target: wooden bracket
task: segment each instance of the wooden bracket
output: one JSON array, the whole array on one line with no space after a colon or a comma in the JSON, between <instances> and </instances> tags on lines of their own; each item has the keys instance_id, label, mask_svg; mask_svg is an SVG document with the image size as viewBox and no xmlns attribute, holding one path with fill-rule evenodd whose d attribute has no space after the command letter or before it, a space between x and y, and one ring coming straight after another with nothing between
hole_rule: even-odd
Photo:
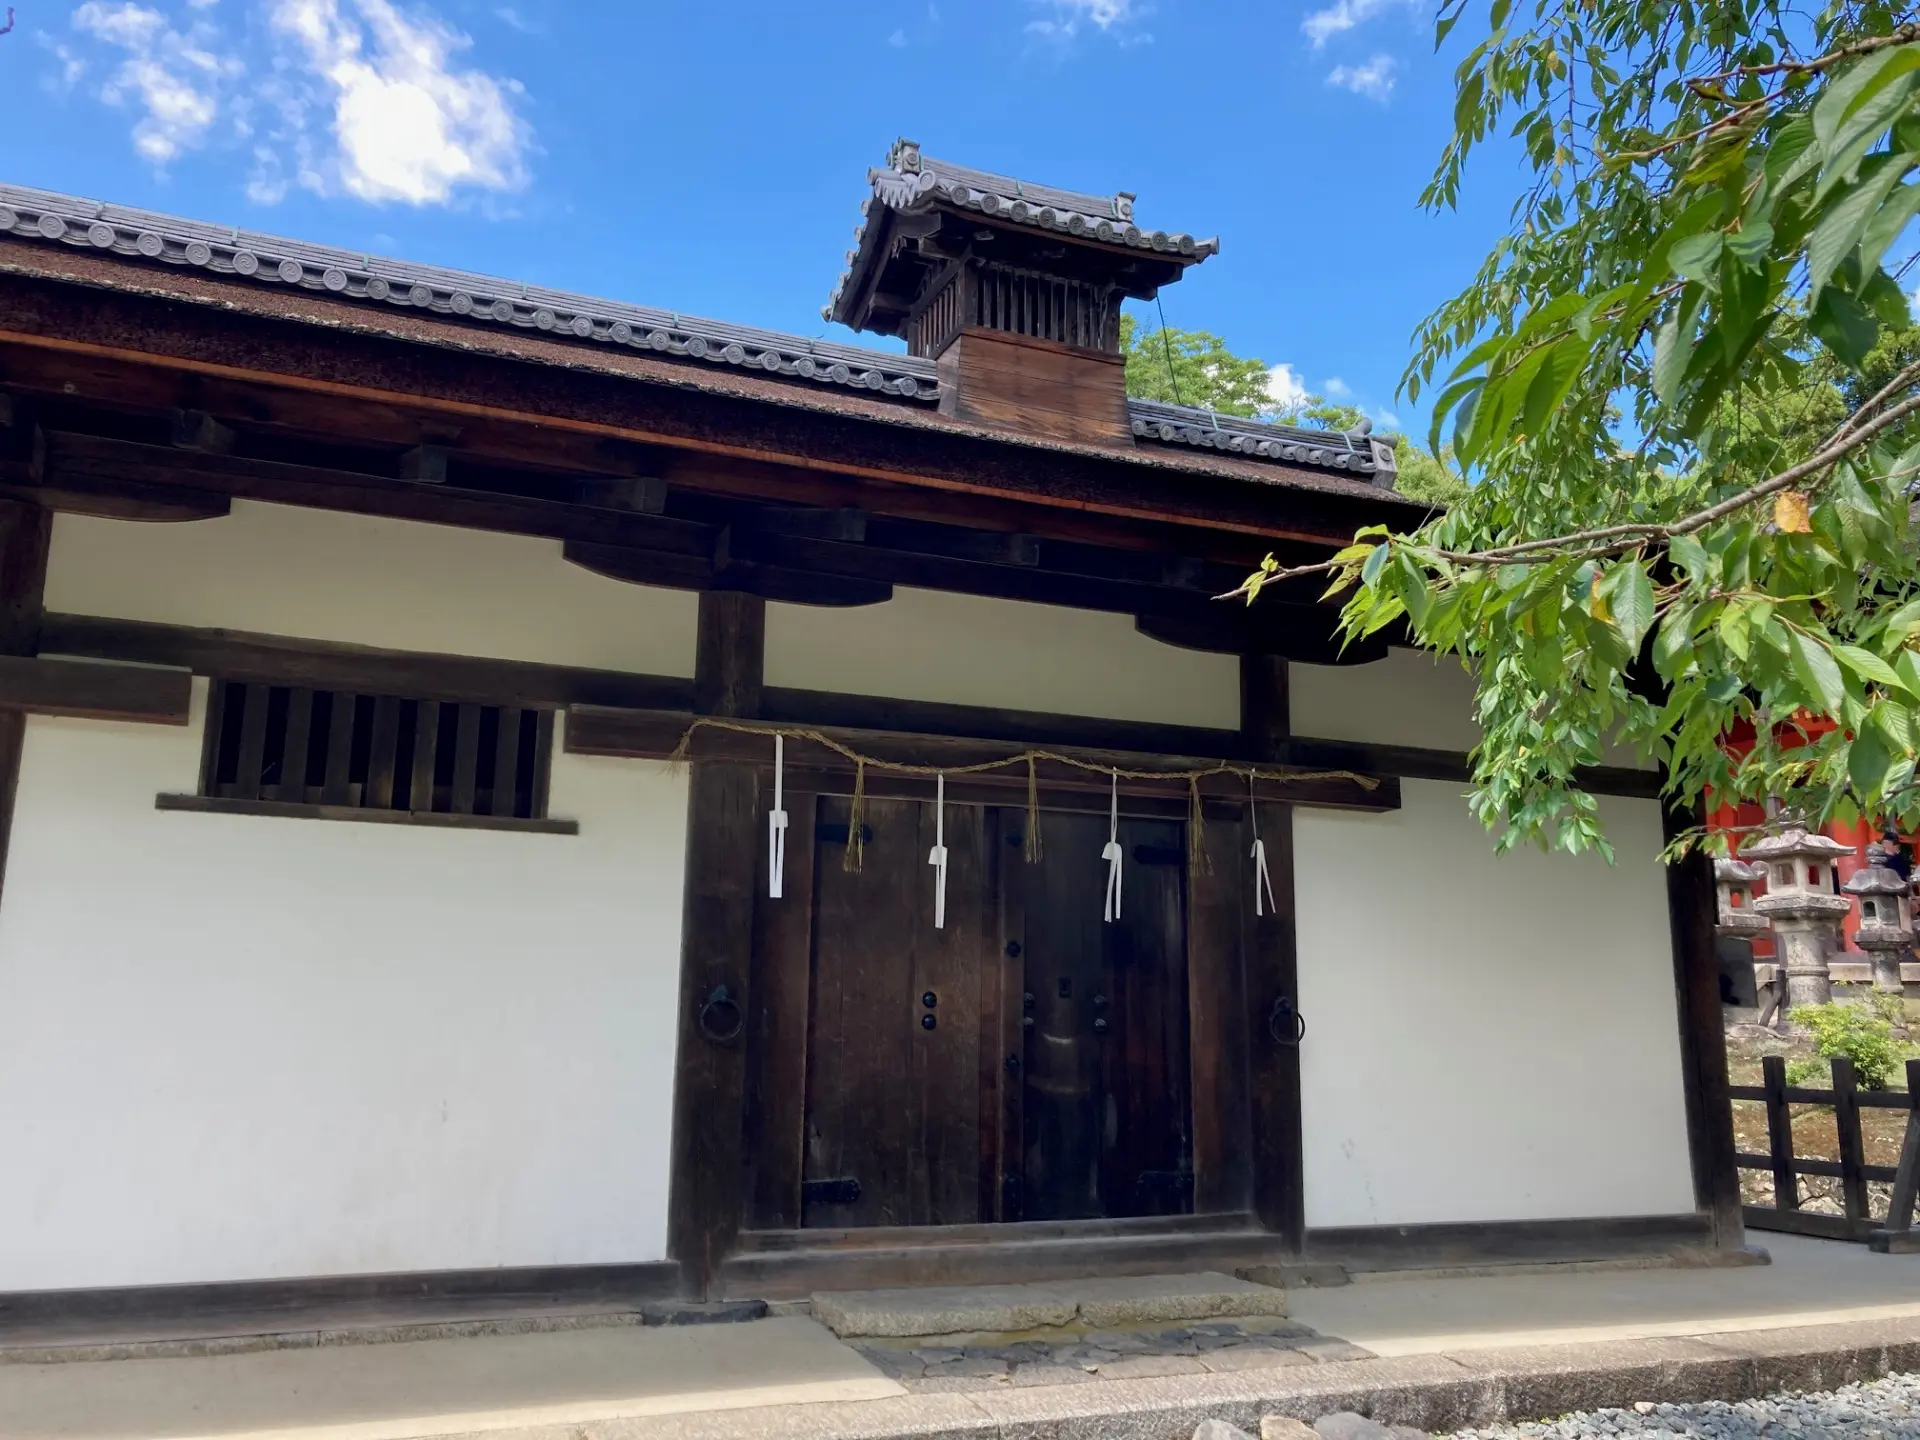
<instances>
[{"instance_id":1,"label":"wooden bracket","mask_svg":"<svg viewBox=\"0 0 1920 1440\"><path fill-rule=\"evenodd\" d=\"M402 454L400 466L400 478L421 483L444 484L447 479L448 451L445 447L437 445L422 445Z\"/></svg>"},{"instance_id":2,"label":"wooden bracket","mask_svg":"<svg viewBox=\"0 0 1920 1440\"><path fill-rule=\"evenodd\" d=\"M0 711L185 726L189 720L192 674L189 670L76 659L0 655Z\"/></svg>"},{"instance_id":3,"label":"wooden bracket","mask_svg":"<svg viewBox=\"0 0 1920 1440\"><path fill-rule=\"evenodd\" d=\"M231 455L235 449L236 435L233 429L205 412L192 410L174 411L172 434L173 444L177 447L221 455Z\"/></svg>"}]
</instances>

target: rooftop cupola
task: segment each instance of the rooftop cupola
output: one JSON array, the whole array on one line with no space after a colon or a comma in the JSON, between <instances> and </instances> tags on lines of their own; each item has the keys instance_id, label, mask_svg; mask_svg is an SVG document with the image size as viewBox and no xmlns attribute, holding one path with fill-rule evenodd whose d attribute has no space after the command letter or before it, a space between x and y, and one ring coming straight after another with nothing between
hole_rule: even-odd
<instances>
[{"instance_id":1,"label":"rooftop cupola","mask_svg":"<svg viewBox=\"0 0 1920 1440\"><path fill-rule=\"evenodd\" d=\"M942 410L957 416L1065 439L1132 443L1119 342L1121 302L1126 298L1148 299L1218 248L1218 240L1143 228L1135 221L1133 194L1101 196L1023 182L934 159L904 138L894 145L885 167L869 171L871 190L845 272L823 314L852 328L905 338L910 354L939 362Z\"/></svg>"}]
</instances>

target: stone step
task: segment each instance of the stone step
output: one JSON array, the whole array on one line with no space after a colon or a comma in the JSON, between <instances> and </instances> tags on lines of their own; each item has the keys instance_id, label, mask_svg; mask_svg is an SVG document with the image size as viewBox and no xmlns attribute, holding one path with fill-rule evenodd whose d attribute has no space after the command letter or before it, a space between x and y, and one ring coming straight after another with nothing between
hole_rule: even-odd
<instances>
[{"instance_id":1,"label":"stone step","mask_svg":"<svg viewBox=\"0 0 1920 1440\"><path fill-rule=\"evenodd\" d=\"M1288 1312L1285 1291L1213 1271L1192 1274L1137 1277L1106 1277L1015 1285L926 1287L816 1293L810 1302L813 1316L843 1338L907 1338L987 1334L1000 1335L1055 1329L1113 1330L1158 1323L1179 1323L1234 1317L1282 1317Z\"/></svg>"}]
</instances>

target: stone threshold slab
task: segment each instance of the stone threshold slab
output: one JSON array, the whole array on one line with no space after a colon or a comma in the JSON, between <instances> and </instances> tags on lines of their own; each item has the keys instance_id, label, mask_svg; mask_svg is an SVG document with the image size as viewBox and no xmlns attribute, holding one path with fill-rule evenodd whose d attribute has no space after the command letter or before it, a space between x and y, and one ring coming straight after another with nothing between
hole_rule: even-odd
<instances>
[{"instance_id":1,"label":"stone threshold slab","mask_svg":"<svg viewBox=\"0 0 1920 1440\"><path fill-rule=\"evenodd\" d=\"M590 1425L573 1432L517 1431L510 1440L765 1440L1012 1440L1188 1440L1199 1421L1215 1416L1258 1435L1262 1418L1277 1415L1308 1421L1342 1409L1436 1433L1505 1422L1550 1419L1572 1411L1630 1404L1736 1401L1785 1390L1820 1390L1920 1367L1920 1316L1799 1328L1483 1350L1330 1363L1305 1367L1114 1381L1034 1389L918 1394L879 1400L676 1415Z\"/></svg>"},{"instance_id":2,"label":"stone threshold slab","mask_svg":"<svg viewBox=\"0 0 1920 1440\"><path fill-rule=\"evenodd\" d=\"M1096 1330L1253 1316L1282 1317L1288 1312L1285 1290L1216 1272L1136 1277L1107 1277L1043 1283L984 1286L944 1286L815 1293L810 1304L813 1317L844 1339L896 1339L978 1335L1005 1335L1074 1328Z\"/></svg>"}]
</instances>

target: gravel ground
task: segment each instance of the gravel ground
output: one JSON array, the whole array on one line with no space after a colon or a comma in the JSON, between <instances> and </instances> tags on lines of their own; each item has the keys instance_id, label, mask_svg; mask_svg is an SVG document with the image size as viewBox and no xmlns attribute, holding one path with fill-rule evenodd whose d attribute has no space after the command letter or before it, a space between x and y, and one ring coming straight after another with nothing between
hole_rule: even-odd
<instances>
[{"instance_id":1,"label":"gravel ground","mask_svg":"<svg viewBox=\"0 0 1920 1440\"><path fill-rule=\"evenodd\" d=\"M1857 1437L1861 1440L1920 1440L1920 1374L1898 1374L1821 1393L1784 1393L1757 1400L1679 1405L1641 1403L1630 1409L1611 1409L1575 1414L1558 1420L1460 1431L1456 1440L1575 1440L1580 1437L1676 1435L1724 1440L1814 1440L1818 1437Z\"/></svg>"}]
</instances>

